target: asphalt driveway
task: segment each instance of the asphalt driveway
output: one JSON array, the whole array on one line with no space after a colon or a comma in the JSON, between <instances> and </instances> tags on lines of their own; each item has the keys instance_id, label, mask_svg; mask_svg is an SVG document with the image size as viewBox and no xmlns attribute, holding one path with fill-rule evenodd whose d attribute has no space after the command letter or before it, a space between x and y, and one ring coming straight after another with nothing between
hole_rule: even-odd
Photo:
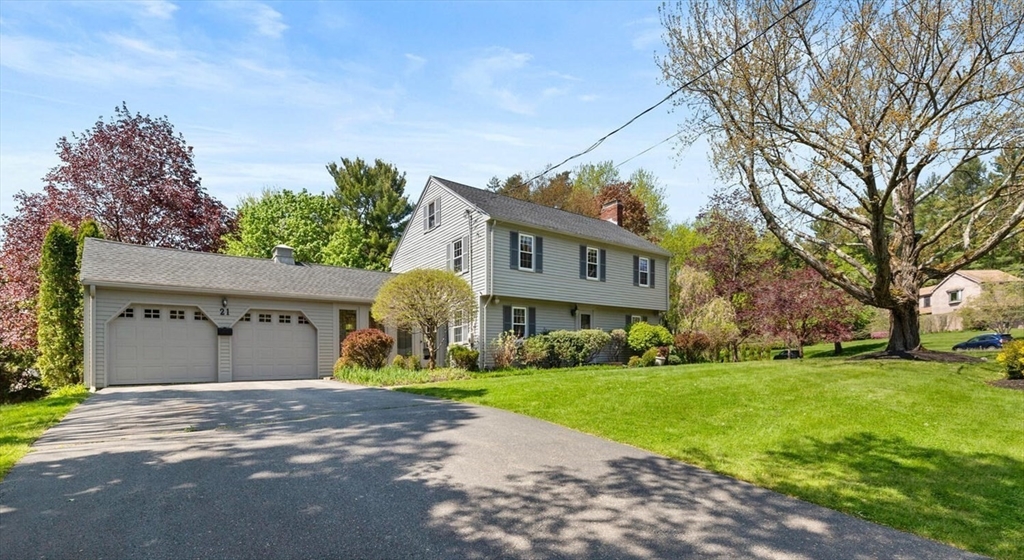
<instances>
[{"instance_id":1,"label":"asphalt driveway","mask_svg":"<svg viewBox=\"0 0 1024 560\"><path fill-rule=\"evenodd\" d=\"M106 389L93 396L45 434L0 485L0 557L5 558L167 558L645 558L967 558L972 556L945 546L806 503L629 447L502 411L327 381L299 381Z\"/></svg>"}]
</instances>

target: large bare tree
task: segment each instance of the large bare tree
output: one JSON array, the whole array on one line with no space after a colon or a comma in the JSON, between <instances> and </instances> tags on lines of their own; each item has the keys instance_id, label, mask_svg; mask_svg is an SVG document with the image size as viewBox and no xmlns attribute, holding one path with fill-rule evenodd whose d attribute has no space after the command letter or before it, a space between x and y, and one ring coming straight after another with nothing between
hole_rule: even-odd
<instances>
[{"instance_id":1,"label":"large bare tree","mask_svg":"<svg viewBox=\"0 0 1024 560\"><path fill-rule=\"evenodd\" d=\"M692 110L683 138L708 137L716 166L728 180L741 183L749 192L771 232L824 277L864 303L891 311L890 353L919 350L918 290L926 280L941 278L979 259L1008 237L1021 234L1024 205L1022 150L1011 150L1024 145L1024 0L818 0L798 8L802 0L697 0L661 10L668 52L660 62L666 81L684 94L676 101ZM961 167L1005 149L1017 156L1009 164L1011 172L925 230L915 217L915 207L927 201Z\"/></svg>"}]
</instances>

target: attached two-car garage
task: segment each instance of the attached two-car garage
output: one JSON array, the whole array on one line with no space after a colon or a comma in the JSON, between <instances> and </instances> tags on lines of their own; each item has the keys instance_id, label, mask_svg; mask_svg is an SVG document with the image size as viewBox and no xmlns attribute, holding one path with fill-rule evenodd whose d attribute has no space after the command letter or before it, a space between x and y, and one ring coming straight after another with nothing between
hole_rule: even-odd
<instances>
[{"instance_id":1,"label":"attached two-car garage","mask_svg":"<svg viewBox=\"0 0 1024 560\"><path fill-rule=\"evenodd\" d=\"M295 263L288 247L276 247L274 259L258 259L139 246L91 238L86 239L80 276L85 289L85 383L92 388L120 385L308 379L330 376L339 354L341 339L352 330L369 326L369 309L381 285L394 275L388 273Z\"/></svg>"},{"instance_id":2,"label":"attached two-car garage","mask_svg":"<svg viewBox=\"0 0 1024 560\"><path fill-rule=\"evenodd\" d=\"M218 378L218 333L215 324L196 306L133 305L122 311L110 324L110 385L121 385L205 382L215 382ZM233 326L231 337L231 361L232 381L307 379L317 378L317 331L305 314L292 311L254 310L244 314Z\"/></svg>"}]
</instances>

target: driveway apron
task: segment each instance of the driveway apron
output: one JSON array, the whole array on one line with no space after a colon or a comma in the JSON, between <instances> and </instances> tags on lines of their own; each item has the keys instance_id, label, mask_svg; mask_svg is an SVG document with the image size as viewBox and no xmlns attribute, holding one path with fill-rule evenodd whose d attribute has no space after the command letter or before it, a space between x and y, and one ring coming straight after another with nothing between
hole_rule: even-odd
<instances>
[{"instance_id":1,"label":"driveway apron","mask_svg":"<svg viewBox=\"0 0 1024 560\"><path fill-rule=\"evenodd\" d=\"M633 448L500 410L327 381L298 381L114 388L96 393L43 436L0 485L0 559L380 558L911 558L932 559L976 557L941 544L880 526Z\"/></svg>"}]
</instances>

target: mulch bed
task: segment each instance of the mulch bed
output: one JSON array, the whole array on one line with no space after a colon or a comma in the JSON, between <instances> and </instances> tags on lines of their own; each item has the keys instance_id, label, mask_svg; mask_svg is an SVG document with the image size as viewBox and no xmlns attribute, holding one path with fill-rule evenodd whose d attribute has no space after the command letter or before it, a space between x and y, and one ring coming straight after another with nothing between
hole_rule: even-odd
<instances>
[{"instance_id":1,"label":"mulch bed","mask_svg":"<svg viewBox=\"0 0 1024 560\"><path fill-rule=\"evenodd\" d=\"M857 355L850 358L850 360L898 359L906 360L951 363L977 363L987 361L982 358L968 355L964 353L944 352L923 349L907 352L890 353L885 351L875 352Z\"/></svg>"},{"instance_id":2,"label":"mulch bed","mask_svg":"<svg viewBox=\"0 0 1024 560\"><path fill-rule=\"evenodd\" d=\"M999 380L989 381L988 384L996 387L1024 391L1024 379L1003 379Z\"/></svg>"}]
</instances>

